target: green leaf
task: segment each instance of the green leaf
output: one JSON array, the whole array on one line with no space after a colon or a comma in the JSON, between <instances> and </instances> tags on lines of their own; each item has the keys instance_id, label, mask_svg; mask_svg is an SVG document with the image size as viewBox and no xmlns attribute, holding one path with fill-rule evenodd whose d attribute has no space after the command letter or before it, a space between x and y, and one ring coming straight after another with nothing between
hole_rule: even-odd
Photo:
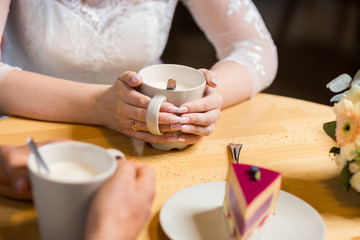
<instances>
[{"instance_id":1,"label":"green leaf","mask_svg":"<svg viewBox=\"0 0 360 240\"><path fill-rule=\"evenodd\" d=\"M342 180L339 187L342 188L345 186L348 192L350 190L351 184L350 186L350 181L352 174L349 169L349 162L347 162L345 166L343 168L340 174Z\"/></svg>"},{"instance_id":2,"label":"green leaf","mask_svg":"<svg viewBox=\"0 0 360 240\"><path fill-rule=\"evenodd\" d=\"M339 185L339 188L342 188L348 184L350 184L344 181L341 181Z\"/></svg>"},{"instance_id":3,"label":"green leaf","mask_svg":"<svg viewBox=\"0 0 360 240\"><path fill-rule=\"evenodd\" d=\"M333 121L325 123L324 122L323 127L324 131L326 132L328 136L329 136L334 140L336 141L335 131L336 127L336 121Z\"/></svg>"},{"instance_id":4,"label":"green leaf","mask_svg":"<svg viewBox=\"0 0 360 240\"><path fill-rule=\"evenodd\" d=\"M338 147L332 147L329 152L334 154L337 155L335 154L340 154L340 148Z\"/></svg>"}]
</instances>

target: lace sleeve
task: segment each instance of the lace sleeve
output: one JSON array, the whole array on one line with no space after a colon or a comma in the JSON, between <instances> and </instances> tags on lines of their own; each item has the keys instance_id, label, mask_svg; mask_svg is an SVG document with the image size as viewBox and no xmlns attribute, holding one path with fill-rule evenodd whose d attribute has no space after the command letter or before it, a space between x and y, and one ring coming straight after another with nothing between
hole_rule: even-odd
<instances>
[{"instance_id":1,"label":"lace sleeve","mask_svg":"<svg viewBox=\"0 0 360 240\"><path fill-rule=\"evenodd\" d=\"M233 61L238 63L245 67L251 75L253 88L252 96L270 85L275 77L277 69L277 51L273 41L257 9L251 0L182 0L192 14L196 22L205 33L207 37L214 46L219 59L218 63L226 61Z\"/></svg>"},{"instance_id":2,"label":"lace sleeve","mask_svg":"<svg viewBox=\"0 0 360 240\"><path fill-rule=\"evenodd\" d=\"M4 44L3 39L1 36L3 36L5 25L7 17L9 10L10 1L9 0L5 0L0 3L0 82L6 75L8 73L12 70L16 69L20 70L19 68L10 66L6 64L2 63L1 58L1 46Z\"/></svg>"}]
</instances>

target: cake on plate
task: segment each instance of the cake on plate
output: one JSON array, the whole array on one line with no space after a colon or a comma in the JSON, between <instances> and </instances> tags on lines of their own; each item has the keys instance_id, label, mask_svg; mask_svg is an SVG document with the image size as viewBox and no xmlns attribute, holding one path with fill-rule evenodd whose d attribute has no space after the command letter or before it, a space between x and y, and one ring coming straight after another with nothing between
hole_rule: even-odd
<instances>
[{"instance_id":1,"label":"cake on plate","mask_svg":"<svg viewBox=\"0 0 360 240\"><path fill-rule=\"evenodd\" d=\"M281 184L281 174L271 170L249 165L236 163L231 163L229 169L226 186L225 197L223 205L224 214L233 238L240 240L248 239L253 233L265 223L267 219L274 214L276 204L280 190Z\"/></svg>"}]
</instances>

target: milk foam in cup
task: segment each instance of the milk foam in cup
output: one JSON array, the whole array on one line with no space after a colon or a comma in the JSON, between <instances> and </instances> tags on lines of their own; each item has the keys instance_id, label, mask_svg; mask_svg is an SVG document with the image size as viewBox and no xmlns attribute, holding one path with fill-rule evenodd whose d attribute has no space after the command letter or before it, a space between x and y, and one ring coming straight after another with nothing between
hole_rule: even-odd
<instances>
[{"instance_id":1,"label":"milk foam in cup","mask_svg":"<svg viewBox=\"0 0 360 240\"><path fill-rule=\"evenodd\" d=\"M81 181L85 181L90 179L94 176L100 173L101 172L97 169L91 166L87 165L83 163L79 163L75 161L62 161L64 162L59 162L51 163L49 166L50 174L48 174L48 178L55 180L72 182Z\"/></svg>"},{"instance_id":2,"label":"milk foam in cup","mask_svg":"<svg viewBox=\"0 0 360 240\"><path fill-rule=\"evenodd\" d=\"M83 239L87 213L92 200L97 191L106 180L113 175L117 167L117 157L125 158L123 153L115 149L105 149L96 145L81 142L69 141L49 144L43 146L38 149L50 171L48 174L31 153L28 159L28 168L31 184L32 192L38 220L41 237L44 240L74 240Z\"/></svg>"}]
</instances>

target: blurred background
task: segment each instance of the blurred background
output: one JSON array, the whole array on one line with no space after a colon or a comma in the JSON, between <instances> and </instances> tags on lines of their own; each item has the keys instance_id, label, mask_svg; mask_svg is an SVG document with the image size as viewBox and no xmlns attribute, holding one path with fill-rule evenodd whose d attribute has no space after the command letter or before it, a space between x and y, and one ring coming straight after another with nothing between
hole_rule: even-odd
<instances>
[{"instance_id":1,"label":"blurred background","mask_svg":"<svg viewBox=\"0 0 360 240\"><path fill-rule=\"evenodd\" d=\"M253 0L264 20L278 48L279 66L277 75L272 85L263 92L293 97L316 102L327 105L332 105L329 100L334 95L326 87L326 83L343 73L348 73L352 78L360 67L360 0L273 0L269 1ZM176 63L188 65L197 68L203 67L210 68L216 60L215 51L204 35L194 22L187 9L180 2L176 10L174 19L167 46L162 57L163 61L167 63Z\"/></svg>"}]
</instances>

